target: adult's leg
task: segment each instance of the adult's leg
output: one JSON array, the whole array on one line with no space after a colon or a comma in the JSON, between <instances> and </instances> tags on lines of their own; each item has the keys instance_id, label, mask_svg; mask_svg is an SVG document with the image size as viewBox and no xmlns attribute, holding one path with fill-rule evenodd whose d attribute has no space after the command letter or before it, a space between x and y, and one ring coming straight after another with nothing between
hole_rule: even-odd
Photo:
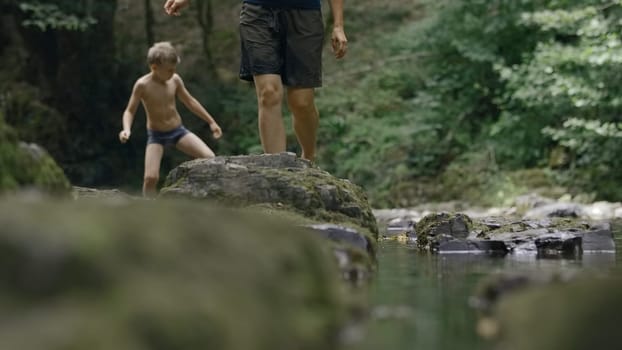
<instances>
[{"instance_id":1,"label":"adult's leg","mask_svg":"<svg viewBox=\"0 0 622 350\"><path fill-rule=\"evenodd\" d=\"M314 102L314 88L288 88L287 97L289 108L293 115L293 127L299 143L302 149L302 158L314 161L316 153L317 130L319 125L319 114Z\"/></svg>"},{"instance_id":2,"label":"adult's leg","mask_svg":"<svg viewBox=\"0 0 622 350\"><path fill-rule=\"evenodd\" d=\"M280 75L274 74L264 74L260 75L255 75L254 78L258 103L258 121L261 144L265 153L278 153L286 151L286 139L282 113L283 86Z\"/></svg>"},{"instance_id":3,"label":"adult's leg","mask_svg":"<svg viewBox=\"0 0 622 350\"><path fill-rule=\"evenodd\" d=\"M157 186L159 178L159 173L162 155L163 155L163 146L159 144L155 143L147 144L145 155L145 166L144 173L143 192L143 196L148 197L156 196L157 191Z\"/></svg>"},{"instance_id":4,"label":"adult's leg","mask_svg":"<svg viewBox=\"0 0 622 350\"><path fill-rule=\"evenodd\" d=\"M176 145L177 149L194 158L211 158L216 157L214 153L200 138L191 132L189 132L180 139Z\"/></svg>"}]
</instances>

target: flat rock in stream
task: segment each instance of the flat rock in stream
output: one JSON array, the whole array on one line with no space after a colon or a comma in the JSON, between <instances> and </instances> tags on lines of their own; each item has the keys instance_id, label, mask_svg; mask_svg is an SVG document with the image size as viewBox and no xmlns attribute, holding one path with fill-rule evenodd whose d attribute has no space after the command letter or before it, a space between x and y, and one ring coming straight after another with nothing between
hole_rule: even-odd
<instances>
[{"instance_id":1,"label":"flat rock in stream","mask_svg":"<svg viewBox=\"0 0 622 350\"><path fill-rule=\"evenodd\" d=\"M615 244L610 224L577 219L563 218L523 219L491 218L472 219L463 214L436 213L424 217L415 227L417 246L423 250L446 253L484 253L489 252L532 253L542 257L579 257L587 253L615 253Z\"/></svg>"},{"instance_id":2,"label":"flat rock in stream","mask_svg":"<svg viewBox=\"0 0 622 350\"><path fill-rule=\"evenodd\" d=\"M441 242L438 247L438 252L442 254L486 254L503 256L509 252L509 249L503 241L493 240L473 240L467 239L465 240L453 240Z\"/></svg>"}]
</instances>

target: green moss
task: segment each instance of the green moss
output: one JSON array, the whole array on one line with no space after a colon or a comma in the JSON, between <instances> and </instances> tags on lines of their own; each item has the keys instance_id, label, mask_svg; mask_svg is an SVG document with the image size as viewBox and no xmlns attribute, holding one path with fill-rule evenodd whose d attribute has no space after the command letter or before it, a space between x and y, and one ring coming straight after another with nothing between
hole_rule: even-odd
<instances>
[{"instance_id":1,"label":"green moss","mask_svg":"<svg viewBox=\"0 0 622 350\"><path fill-rule=\"evenodd\" d=\"M270 183L270 191L278 192L271 200L281 200L285 203L265 203L271 206L280 206L314 219L336 223L350 223L365 228L365 232L371 233L373 240L377 239L378 231L377 224L364 192L359 187L340 179L336 178L318 168L312 168L294 171L284 168L252 167L249 172L259 175ZM257 200L252 192L240 193L228 190L224 191L209 189L206 195L202 189L184 189L192 187L188 182L190 164L185 164L175 169L167 178L166 186L162 189L161 194L165 197L194 197L214 201L231 206L245 206L263 204L257 202L266 200L265 196L259 194ZM336 196L336 202L347 206L339 206L335 208L326 208L318 186L332 186L335 190L330 194ZM299 195L291 188L300 188L304 193ZM183 189L182 194L176 192L177 187ZM353 210L349 210L348 204L352 205ZM187 193L193 190L197 193Z\"/></svg>"},{"instance_id":2,"label":"green moss","mask_svg":"<svg viewBox=\"0 0 622 350\"><path fill-rule=\"evenodd\" d=\"M464 222L467 226L466 229L469 233L473 228L473 222L470 217L459 213L455 214L447 213L435 213L424 216L415 226L415 230L417 237L417 246L422 249L427 250L435 243L434 238L438 233L438 229L442 226L447 226L451 231L452 223L456 221Z\"/></svg>"},{"instance_id":3,"label":"green moss","mask_svg":"<svg viewBox=\"0 0 622 350\"><path fill-rule=\"evenodd\" d=\"M4 120L3 114L0 111L0 141L1 143L12 144L17 143L17 137L13 129L8 126Z\"/></svg>"},{"instance_id":4,"label":"green moss","mask_svg":"<svg viewBox=\"0 0 622 350\"><path fill-rule=\"evenodd\" d=\"M499 222L499 227L492 228L478 221L474 221L472 229L478 232L483 236L491 238L497 233L518 232L526 231L532 229L527 223L521 221L515 222L516 221L506 222ZM547 227L548 228L555 230L563 231L571 229L589 229L590 225L585 220L576 218L550 218Z\"/></svg>"},{"instance_id":5,"label":"green moss","mask_svg":"<svg viewBox=\"0 0 622 350\"><path fill-rule=\"evenodd\" d=\"M0 231L0 283L5 287L0 292L0 307L5 324L0 327L0 349L36 349L200 349L215 348L224 350L267 349L337 349L339 331L348 321L351 304L334 259L324 240L275 216L268 217L249 210L232 210L189 202L159 200L110 206L91 201L42 203L21 203L15 200L0 201L0 226L10 228Z\"/></svg>"},{"instance_id":6,"label":"green moss","mask_svg":"<svg viewBox=\"0 0 622 350\"><path fill-rule=\"evenodd\" d=\"M71 188L70 184L62 170L50 156L45 152L36 156L27 151L19 144L14 131L8 126L0 116L0 166L3 170L0 174L0 193L10 191L16 190L22 187L33 187L46 192L56 194L68 194Z\"/></svg>"},{"instance_id":7,"label":"green moss","mask_svg":"<svg viewBox=\"0 0 622 350\"><path fill-rule=\"evenodd\" d=\"M377 234L364 227L354 222L348 217L342 214L325 211L316 211L312 216L308 213L302 213L294 208L280 204L273 204L263 203L247 207L251 210L255 210L273 217L290 222L295 226L308 226L316 224L319 222L327 222L353 229L365 237L369 247L369 251L365 252L360 252L355 248L351 246L337 243L333 243L333 247L344 249L350 253L350 257L353 261L366 265L371 270L375 270L375 261L377 249Z\"/></svg>"},{"instance_id":8,"label":"green moss","mask_svg":"<svg viewBox=\"0 0 622 350\"><path fill-rule=\"evenodd\" d=\"M307 193L311 194L312 199L310 204L293 202L293 206L300 211L306 216L323 220L334 223L351 223L365 227L365 231L372 233L375 242L378 237L378 232L377 225L372 213L365 193L357 186L353 184L349 184L344 180L333 177L321 170L315 168L307 169L303 172L298 172L293 176L285 169L261 168L260 171L275 180L284 179L295 186L299 186L307 189ZM335 186L338 201L343 203L347 201L355 200L354 205L360 208L364 216L360 218L352 217L346 213L322 209L324 206L320 193L315 188L319 185ZM352 192L351 196L346 197L345 193Z\"/></svg>"}]
</instances>

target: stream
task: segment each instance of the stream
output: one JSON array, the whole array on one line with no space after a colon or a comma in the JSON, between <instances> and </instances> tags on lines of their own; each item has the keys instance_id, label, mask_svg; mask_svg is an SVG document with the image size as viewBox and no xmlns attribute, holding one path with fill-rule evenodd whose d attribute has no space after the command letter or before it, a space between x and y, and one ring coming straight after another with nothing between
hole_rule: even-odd
<instances>
[{"instance_id":1,"label":"stream","mask_svg":"<svg viewBox=\"0 0 622 350\"><path fill-rule=\"evenodd\" d=\"M484 255L460 254L427 254L417 251L414 246L394 241L380 241L378 245L378 271L372 283L370 294L372 308L370 320L363 331L362 340L352 349L365 350L380 349L397 350L406 349L445 350L491 349L492 345L476 335L476 310L470 306L470 300L478 284L483 278L492 274L523 272L530 274L546 272L558 272L565 273L584 272L613 273L620 265L622 236L618 231L615 235L616 241L616 253L605 253L585 254L579 259L540 259L533 255L509 255L495 258Z\"/></svg>"}]
</instances>

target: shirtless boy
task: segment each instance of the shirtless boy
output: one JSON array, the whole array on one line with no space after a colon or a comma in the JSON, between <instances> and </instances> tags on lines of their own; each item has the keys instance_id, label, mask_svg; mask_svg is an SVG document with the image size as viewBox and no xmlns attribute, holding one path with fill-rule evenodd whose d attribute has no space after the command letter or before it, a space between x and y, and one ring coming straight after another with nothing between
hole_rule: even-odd
<instances>
[{"instance_id":1,"label":"shirtless boy","mask_svg":"<svg viewBox=\"0 0 622 350\"><path fill-rule=\"evenodd\" d=\"M122 143L127 142L131 135L131 127L140 101L146 111L148 140L145 155L145 164L143 188L143 196L152 196L156 194L161 160L164 150L164 146L175 145L177 149L194 158L211 158L215 156L213 151L198 137L183 126L181 118L176 108L176 96L193 113L208 123L215 139L221 138L222 133L221 128L201 104L188 92L181 78L176 72L176 66L180 59L174 47L169 42L161 42L153 45L148 52L148 62L151 72L137 80L126 108L123 115L123 129L119 134L119 138Z\"/></svg>"}]
</instances>

